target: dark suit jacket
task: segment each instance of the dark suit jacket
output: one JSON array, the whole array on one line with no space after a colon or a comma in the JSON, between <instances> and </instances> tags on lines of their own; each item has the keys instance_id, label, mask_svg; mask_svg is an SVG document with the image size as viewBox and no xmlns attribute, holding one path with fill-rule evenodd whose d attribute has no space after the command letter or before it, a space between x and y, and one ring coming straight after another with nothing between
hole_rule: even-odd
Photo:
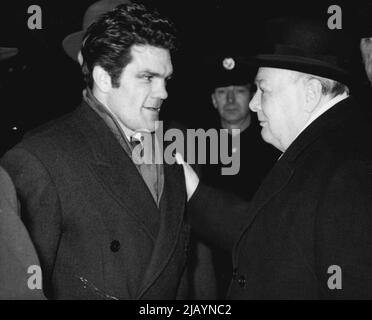
<instances>
[{"instance_id":1,"label":"dark suit jacket","mask_svg":"<svg viewBox=\"0 0 372 320\"><path fill-rule=\"evenodd\" d=\"M232 299L302 299L343 298L372 298L372 165L371 122L366 119L352 99L348 98L333 107L309 125L290 146L266 177L250 204L232 198L228 199L213 189L200 185L190 202L190 210L194 210L192 225L211 239L233 252L234 271L228 297ZM328 268L335 265L341 268L341 289L330 289L327 281L336 274Z\"/></svg>"},{"instance_id":2,"label":"dark suit jacket","mask_svg":"<svg viewBox=\"0 0 372 320\"><path fill-rule=\"evenodd\" d=\"M49 298L60 299L171 299L182 298L186 287L181 279L185 269L189 239L189 227L184 221L185 191L182 167L175 165L164 165L165 178L163 195L158 209L144 181L133 163L104 122L87 104L83 103L77 110L54 123L38 130L5 154L1 162L14 181L21 203L23 220L34 243L41 262L44 278L44 291Z\"/></svg>"},{"instance_id":3,"label":"dark suit jacket","mask_svg":"<svg viewBox=\"0 0 372 320\"><path fill-rule=\"evenodd\" d=\"M40 266L35 250L28 233L19 216L16 192L10 178L4 170L0 167L0 299L33 299L31 300L45 299L42 290L34 286L28 287L29 281L33 284L33 275L41 276L41 273L35 273L34 269L28 269L31 267Z\"/></svg>"}]
</instances>

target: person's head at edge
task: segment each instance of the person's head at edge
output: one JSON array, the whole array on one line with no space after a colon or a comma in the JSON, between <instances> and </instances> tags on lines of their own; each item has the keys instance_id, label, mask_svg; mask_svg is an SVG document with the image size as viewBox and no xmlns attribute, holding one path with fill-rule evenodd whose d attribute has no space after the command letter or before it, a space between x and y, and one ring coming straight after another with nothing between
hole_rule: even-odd
<instances>
[{"instance_id":1,"label":"person's head at edge","mask_svg":"<svg viewBox=\"0 0 372 320\"><path fill-rule=\"evenodd\" d=\"M358 6L354 16L355 20L355 24L353 24L355 28L356 36L359 41L359 45L360 53L366 76L369 83L372 87L372 24L371 20L372 16L372 5L370 1L362 3Z\"/></svg>"},{"instance_id":2,"label":"person's head at edge","mask_svg":"<svg viewBox=\"0 0 372 320\"><path fill-rule=\"evenodd\" d=\"M360 49L365 71L369 81L372 87L372 34L371 32L371 37L364 37L360 39Z\"/></svg>"},{"instance_id":3,"label":"person's head at edge","mask_svg":"<svg viewBox=\"0 0 372 320\"><path fill-rule=\"evenodd\" d=\"M92 90L95 97L116 117L120 124L133 131L138 130L145 130L154 131L162 102L167 98L166 83L173 71L171 59L171 53L176 49L175 40L175 34L173 26L166 18L162 17L156 12L151 12L142 5L134 4L124 4L105 14L89 27L84 37L81 50L83 76L88 88Z\"/></svg>"}]
</instances>

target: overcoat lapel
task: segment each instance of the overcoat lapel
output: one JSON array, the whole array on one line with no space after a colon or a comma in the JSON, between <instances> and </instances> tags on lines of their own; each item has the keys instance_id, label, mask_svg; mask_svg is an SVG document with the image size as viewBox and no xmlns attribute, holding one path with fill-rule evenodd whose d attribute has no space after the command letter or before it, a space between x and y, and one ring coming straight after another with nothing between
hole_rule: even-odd
<instances>
[{"instance_id":1,"label":"overcoat lapel","mask_svg":"<svg viewBox=\"0 0 372 320\"><path fill-rule=\"evenodd\" d=\"M155 240L157 236L159 225L159 211L150 192L137 169L130 158L122 148L111 131L104 122L87 104L83 103L82 107L78 111L78 118L82 121L78 121L77 125L79 129L84 136L89 148L87 157L88 164L91 168L92 172L107 190L110 195L122 206L126 209L125 211L144 226L151 238ZM109 214L110 210L107 211L102 217L109 231L116 230L117 221L123 218L123 215L111 216ZM157 217L154 219L149 219L149 217Z\"/></svg>"},{"instance_id":2,"label":"overcoat lapel","mask_svg":"<svg viewBox=\"0 0 372 320\"><path fill-rule=\"evenodd\" d=\"M242 237L252 224L262 208L277 194L287 185L293 175L294 169L290 167L288 163L280 159L275 165L268 175L264 180L256 194L252 203L250 207L251 209L251 213L249 221L245 225L241 232L237 242L235 244L233 251L233 262L235 262L238 255L238 245Z\"/></svg>"},{"instance_id":3,"label":"overcoat lapel","mask_svg":"<svg viewBox=\"0 0 372 320\"><path fill-rule=\"evenodd\" d=\"M178 238L180 234L184 218L184 211L186 199L186 193L183 170L182 166L176 164L172 165L164 163L164 190L160 204L161 216L159 233L150 262L137 296L137 300L143 297L169 262L179 241Z\"/></svg>"}]
</instances>

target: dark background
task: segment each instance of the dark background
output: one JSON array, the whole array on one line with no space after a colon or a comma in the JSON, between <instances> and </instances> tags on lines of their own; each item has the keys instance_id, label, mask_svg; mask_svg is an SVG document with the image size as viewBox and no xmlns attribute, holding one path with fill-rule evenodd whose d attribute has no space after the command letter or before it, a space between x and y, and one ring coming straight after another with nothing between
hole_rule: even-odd
<instances>
[{"instance_id":1,"label":"dark background","mask_svg":"<svg viewBox=\"0 0 372 320\"><path fill-rule=\"evenodd\" d=\"M81 29L83 15L87 7L96 0L54 1L39 0L27 1L2 0L0 15L0 47L18 47L21 51L16 57L0 62L1 81L0 92L0 126L0 155L19 140L26 131L73 110L80 103L83 84L78 64L72 61L63 51L62 42L65 36ZM207 78L203 57L213 54L218 51L238 51L247 55L252 55L258 52L262 46L266 20L273 17L293 15L302 16L315 16L327 22L329 15L326 10L330 4L337 4L342 8L343 28L351 33L355 38L353 46L354 56L354 66L353 71L358 79L364 80L356 30L358 22L354 15L365 3L361 1L254 1L222 0L176 1L147 0L137 1L156 8L174 22L179 32L180 50L173 60L175 72L173 79L168 86L169 98L162 107L161 118L167 120L172 119L191 127L205 127L217 116L210 103L210 93L206 87ZM27 26L28 17L27 8L34 3L42 8L42 30L29 30Z\"/></svg>"}]
</instances>

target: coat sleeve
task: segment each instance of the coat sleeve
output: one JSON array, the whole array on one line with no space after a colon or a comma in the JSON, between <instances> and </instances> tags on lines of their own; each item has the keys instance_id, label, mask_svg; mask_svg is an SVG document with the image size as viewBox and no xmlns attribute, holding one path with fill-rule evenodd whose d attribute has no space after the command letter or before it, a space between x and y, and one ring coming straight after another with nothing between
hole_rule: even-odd
<instances>
[{"instance_id":1,"label":"coat sleeve","mask_svg":"<svg viewBox=\"0 0 372 320\"><path fill-rule=\"evenodd\" d=\"M188 210L190 223L195 233L202 239L208 243L219 247L232 253L233 246L239 235L239 231L247 222L250 216L249 203L242 200L234 195L226 193L220 190L199 183L198 187L188 203Z\"/></svg>"},{"instance_id":2,"label":"coat sleeve","mask_svg":"<svg viewBox=\"0 0 372 320\"><path fill-rule=\"evenodd\" d=\"M316 271L320 284L321 297L328 299L372 299L372 293L372 173L372 165L362 161L349 161L344 165L340 166L332 176L324 193L324 197L320 200L315 223L315 257Z\"/></svg>"},{"instance_id":3,"label":"coat sleeve","mask_svg":"<svg viewBox=\"0 0 372 320\"><path fill-rule=\"evenodd\" d=\"M34 247L28 234L19 216L17 199L15 190L10 178L2 168L0 168L0 299L30 299L32 300L45 299L41 289L37 287L31 288L27 285L32 274L29 273L30 267L34 268L40 268L40 264Z\"/></svg>"},{"instance_id":4,"label":"coat sleeve","mask_svg":"<svg viewBox=\"0 0 372 320\"><path fill-rule=\"evenodd\" d=\"M50 288L51 281L60 238L62 233L62 216L60 203L56 189L52 179L47 170L41 161L29 151L21 148L13 148L1 159L1 164L9 174L14 183L21 206L21 218L33 242L41 263L43 278L43 288L45 295L49 298L51 293Z\"/></svg>"}]
</instances>

